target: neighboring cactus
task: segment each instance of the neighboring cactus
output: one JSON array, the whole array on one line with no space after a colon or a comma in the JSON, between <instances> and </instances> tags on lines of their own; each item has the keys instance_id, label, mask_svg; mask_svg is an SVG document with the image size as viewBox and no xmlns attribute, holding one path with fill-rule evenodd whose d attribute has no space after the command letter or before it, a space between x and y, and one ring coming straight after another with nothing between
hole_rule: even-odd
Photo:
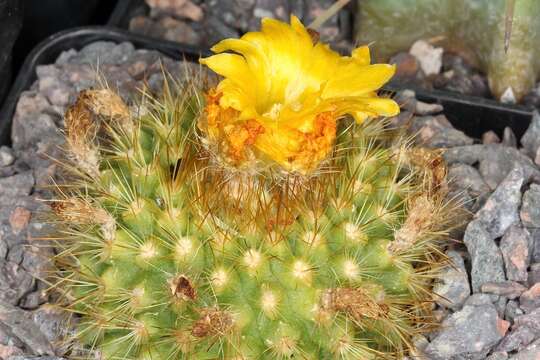
<instances>
[{"instance_id":1,"label":"neighboring cactus","mask_svg":"<svg viewBox=\"0 0 540 360\"><path fill-rule=\"evenodd\" d=\"M121 99L110 90L85 90L66 114L66 180L58 186L58 196L51 204L58 228L57 284L52 288L62 293L61 301L79 316L77 337L90 350L97 350L104 359L354 359L399 358L413 350L412 337L431 328L431 283L444 259L438 247L453 221L451 203L447 202L446 169L439 154L425 149L412 149L381 122L366 118L397 113L394 101L377 97L375 91L393 74L393 68L386 65L369 65L369 49L360 47L351 57L341 57L322 44L314 45L307 30L294 17L290 26L274 20L263 20L263 31L217 44L215 51L234 49L243 55L223 53L202 61L226 77L216 88L206 89L195 79L186 85L167 86L159 97L145 96L142 107L132 115ZM352 114L359 124L344 115Z\"/></svg>"},{"instance_id":2,"label":"neighboring cactus","mask_svg":"<svg viewBox=\"0 0 540 360\"><path fill-rule=\"evenodd\" d=\"M386 60L396 52L408 50L415 41L420 39L435 40L449 50L457 52L486 73L492 93L499 100L503 94L512 95L518 101L532 89L540 71L540 21L540 2L536 0L359 0L359 11L357 19L357 40L361 43L373 43L373 53L378 61ZM506 20L507 16L512 19L511 28ZM505 34L511 34L509 41L505 41Z\"/></svg>"}]
</instances>

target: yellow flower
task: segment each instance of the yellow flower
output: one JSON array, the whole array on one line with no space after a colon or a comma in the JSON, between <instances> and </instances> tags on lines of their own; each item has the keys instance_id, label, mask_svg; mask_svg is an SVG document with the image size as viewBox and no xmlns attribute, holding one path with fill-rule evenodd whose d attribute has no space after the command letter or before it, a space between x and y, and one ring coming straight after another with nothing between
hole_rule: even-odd
<instances>
[{"instance_id":1,"label":"yellow flower","mask_svg":"<svg viewBox=\"0 0 540 360\"><path fill-rule=\"evenodd\" d=\"M226 39L213 46L212 51L218 54L199 60L225 79L208 92L205 119L201 126L212 143L218 144L223 157L239 165L253 159L269 159L276 162L289 171L308 173L330 154L335 141L337 121L350 113L359 124L370 117L397 115L399 108L393 100L378 97L376 91L393 76L396 67L385 64L370 64L370 55L368 46L359 47L352 52L352 56L341 56L322 43L314 43L308 31L296 17L292 16L290 25L273 19L263 19L261 32L250 32L238 39Z\"/></svg>"}]
</instances>

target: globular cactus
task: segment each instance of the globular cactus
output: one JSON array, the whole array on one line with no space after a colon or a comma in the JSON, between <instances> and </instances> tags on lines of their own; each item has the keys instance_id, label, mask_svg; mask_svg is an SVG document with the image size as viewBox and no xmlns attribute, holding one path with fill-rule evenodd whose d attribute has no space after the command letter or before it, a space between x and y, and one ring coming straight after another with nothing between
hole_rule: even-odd
<instances>
[{"instance_id":1,"label":"globular cactus","mask_svg":"<svg viewBox=\"0 0 540 360\"><path fill-rule=\"evenodd\" d=\"M387 59L398 51L408 50L415 41L421 39L432 40L449 50L461 54L464 58L487 74L490 88L495 98L499 99L504 95L519 101L533 88L540 72L540 61L538 61L540 50L540 25L537 20L540 14L540 2L533 0L369 0L358 0L359 8L357 19L357 41L364 43L373 42L374 53L379 61Z\"/></svg>"},{"instance_id":2,"label":"globular cactus","mask_svg":"<svg viewBox=\"0 0 540 360\"><path fill-rule=\"evenodd\" d=\"M108 89L83 91L66 113L66 140L65 180L57 185L57 196L51 206L56 219L58 253L55 290L61 293L60 301L77 315L77 339L105 359L354 359L399 358L413 350L412 337L433 327L430 311L433 298L431 284L444 260L439 247L453 220L451 202L447 202L446 169L439 154L425 149L414 149L376 116L395 114L399 109L391 99L377 97L376 90L393 75L393 66L370 64L367 46L354 51L352 57L342 57L314 39L294 16L290 25L266 18L261 31L221 42L213 50L221 53L200 61L225 77L217 86L206 86L198 74L183 85L169 81L159 96L146 94L138 110L129 109L115 93Z\"/></svg>"}]
</instances>

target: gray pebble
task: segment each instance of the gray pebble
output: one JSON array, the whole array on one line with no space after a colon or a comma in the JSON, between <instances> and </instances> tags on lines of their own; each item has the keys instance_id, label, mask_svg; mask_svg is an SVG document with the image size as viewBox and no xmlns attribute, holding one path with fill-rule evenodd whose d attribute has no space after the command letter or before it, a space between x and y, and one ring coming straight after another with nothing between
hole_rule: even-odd
<instances>
[{"instance_id":1,"label":"gray pebble","mask_svg":"<svg viewBox=\"0 0 540 360\"><path fill-rule=\"evenodd\" d=\"M493 295L503 296L509 299L514 299L519 297L523 292L527 290L527 288L521 284L516 282L510 281L504 281L502 282L492 282L484 283L481 287L482 293L495 294Z\"/></svg>"},{"instance_id":2,"label":"gray pebble","mask_svg":"<svg viewBox=\"0 0 540 360\"><path fill-rule=\"evenodd\" d=\"M510 352L521 349L525 347L535 340L536 334L533 329L532 329L527 326L522 326L515 328L507 334L497 346L496 349L498 351Z\"/></svg>"},{"instance_id":3,"label":"gray pebble","mask_svg":"<svg viewBox=\"0 0 540 360\"><path fill-rule=\"evenodd\" d=\"M471 275L473 292L478 292L483 284L490 282L500 282L505 280L504 267L502 256L491 235L479 221L475 220L467 226L464 237L464 242L471 256Z\"/></svg>"},{"instance_id":4,"label":"gray pebble","mask_svg":"<svg viewBox=\"0 0 540 360\"><path fill-rule=\"evenodd\" d=\"M508 358L508 354L505 352L493 352L493 353L489 355L486 359L487 360L507 360Z\"/></svg>"},{"instance_id":5,"label":"gray pebble","mask_svg":"<svg viewBox=\"0 0 540 360\"><path fill-rule=\"evenodd\" d=\"M452 187L461 190L466 190L472 197L478 197L486 194L490 192L490 189L481 176L477 169L467 164L458 163L450 166L448 170L448 179L450 180Z\"/></svg>"},{"instance_id":6,"label":"gray pebble","mask_svg":"<svg viewBox=\"0 0 540 360\"><path fill-rule=\"evenodd\" d=\"M536 263L540 263L540 228L529 228L529 230L532 236L533 240L532 249L531 248L532 257L531 261Z\"/></svg>"},{"instance_id":7,"label":"gray pebble","mask_svg":"<svg viewBox=\"0 0 540 360\"><path fill-rule=\"evenodd\" d=\"M525 182L525 175L523 169L518 166L511 171L500 184L488 199L484 205L475 216L476 221L485 228L491 238L494 239L502 236L511 225L519 221L518 210L521 203L521 189Z\"/></svg>"},{"instance_id":8,"label":"gray pebble","mask_svg":"<svg viewBox=\"0 0 540 360\"><path fill-rule=\"evenodd\" d=\"M501 141L499 137L494 131L490 130L489 130L482 135L482 143L485 144L489 144L500 143Z\"/></svg>"},{"instance_id":9,"label":"gray pebble","mask_svg":"<svg viewBox=\"0 0 540 360\"><path fill-rule=\"evenodd\" d=\"M475 306L464 306L461 310L450 315L442 324L442 329L437 336L427 347L425 351L429 358L434 360L461 359L478 359L485 358L490 349L500 341L505 334L508 326L508 323L500 319L494 306L490 304Z\"/></svg>"},{"instance_id":10,"label":"gray pebble","mask_svg":"<svg viewBox=\"0 0 540 360\"><path fill-rule=\"evenodd\" d=\"M527 326L534 330L535 332L540 333L540 308L537 308L526 314L517 316L514 319L514 325L515 327L522 326Z\"/></svg>"},{"instance_id":11,"label":"gray pebble","mask_svg":"<svg viewBox=\"0 0 540 360\"><path fill-rule=\"evenodd\" d=\"M498 300L499 296L495 295L480 293L476 293L467 298L464 304L464 306L472 306L489 305L494 303L494 302Z\"/></svg>"},{"instance_id":12,"label":"gray pebble","mask_svg":"<svg viewBox=\"0 0 540 360\"><path fill-rule=\"evenodd\" d=\"M509 174L511 170L519 164L530 172L538 172L532 160L514 148L508 147L501 144L491 144L483 147L483 150L480 159L479 170L487 184L494 190L500 182Z\"/></svg>"},{"instance_id":13,"label":"gray pebble","mask_svg":"<svg viewBox=\"0 0 540 360\"><path fill-rule=\"evenodd\" d=\"M434 285L433 292L438 295L440 295L435 297L435 301L441 306L455 310L460 308L471 293L467 272L462 258L457 251L448 251L447 255L451 262L441 271L440 282Z\"/></svg>"},{"instance_id":14,"label":"gray pebble","mask_svg":"<svg viewBox=\"0 0 540 360\"><path fill-rule=\"evenodd\" d=\"M528 275L528 282L530 286L532 286L537 283L540 283L540 263L535 263L530 265L530 269Z\"/></svg>"},{"instance_id":15,"label":"gray pebble","mask_svg":"<svg viewBox=\"0 0 540 360\"><path fill-rule=\"evenodd\" d=\"M34 285L34 279L30 273L17 264L10 261L0 260L0 301L14 305L15 305L21 300L23 296L30 292Z\"/></svg>"},{"instance_id":16,"label":"gray pebble","mask_svg":"<svg viewBox=\"0 0 540 360\"><path fill-rule=\"evenodd\" d=\"M0 323L7 327L13 335L23 342L30 352L36 355L54 355L54 351L51 344L45 336L35 324L31 318L30 314L13 306L0 301Z\"/></svg>"},{"instance_id":17,"label":"gray pebble","mask_svg":"<svg viewBox=\"0 0 540 360\"><path fill-rule=\"evenodd\" d=\"M534 111L531 122L528 129L522 137L520 142L523 146L523 150L525 151L528 156L534 159L536 155L537 151L540 147L540 115L538 111Z\"/></svg>"},{"instance_id":18,"label":"gray pebble","mask_svg":"<svg viewBox=\"0 0 540 360\"><path fill-rule=\"evenodd\" d=\"M537 283L528 290L522 293L520 297L520 307L527 313L531 312L540 307L540 283Z\"/></svg>"},{"instance_id":19,"label":"gray pebble","mask_svg":"<svg viewBox=\"0 0 540 360\"><path fill-rule=\"evenodd\" d=\"M116 65L124 63L131 55L136 50L133 44L125 42L119 44L107 41L98 41L90 44L81 49L78 53L70 58L69 62L73 64L87 64L91 66L98 66L101 64L114 64Z\"/></svg>"},{"instance_id":20,"label":"gray pebble","mask_svg":"<svg viewBox=\"0 0 540 360\"><path fill-rule=\"evenodd\" d=\"M442 105L435 103L427 103L420 101L416 101L415 111L414 111L416 115L424 116L427 115L434 115L442 112L444 109Z\"/></svg>"},{"instance_id":21,"label":"gray pebble","mask_svg":"<svg viewBox=\"0 0 540 360\"><path fill-rule=\"evenodd\" d=\"M7 198L17 198L26 196L30 194L34 185L34 179L31 171L21 173L13 176L0 179L0 204L6 205L7 201Z\"/></svg>"},{"instance_id":22,"label":"gray pebble","mask_svg":"<svg viewBox=\"0 0 540 360\"><path fill-rule=\"evenodd\" d=\"M469 145L473 144L473 139L468 137L461 131L454 129L444 115L433 116L415 117L412 122L410 131L418 135L417 136L416 141L423 146L426 146L432 148L447 148L451 147Z\"/></svg>"},{"instance_id":23,"label":"gray pebble","mask_svg":"<svg viewBox=\"0 0 540 360\"><path fill-rule=\"evenodd\" d=\"M505 314L504 318L509 321L513 323L516 317L524 314L523 310L520 307L519 309L519 305L518 301L514 300L510 300L506 305Z\"/></svg>"},{"instance_id":24,"label":"gray pebble","mask_svg":"<svg viewBox=\"0 0 540 360\"><path fill-rule=\"evenodd\" d=\"M476 144L475 145L461 146L450 148L445 150L443 156L447 164L450 165L457 163L462 163L470 165L474 165L475 163L479 162L483 155L486 150L484 145Z\"/></svg>"},{"instance_id":25,"label":"gray pebble","mask_svg":"<svg viewBox=\"0 0 540 360\"><path fill-rule=\"evenodd\" d=\"M502 143L503 145L516 148L517 146L517 139L513 131L510 127L505 127L503 134L503 138Z\"/></svg>"},{"instance_id":26,"label":"gray pebble","mask_svg":"<svg viewBox=\"0 0 540 360\"><path fill-rule=\"evenodd\" d=\"M12 150L8 147L3 145L1 146L0 147L0 167L5 167L13 164L15 160L15 157Z\"/></svg>"},{"instance_id":27,"label":"gray pebble","mask_svg":"<svg viewBox=\"0 0 540 360\"><path fill-rule=\"evenodd\" d=\"M54 305L45 305L32 312L32 319L40 330L51 343L58 343L69 334L72 330L69 325L70 317L69 313L68 313Z\"/></svg>"},{"instance_id":28,"label":"gray pebble","mask_svg":"<svg viewBox=\"0 0 540 360\"><path fill-rule=\"evenodd\" d=\"M536 360L540 358L540 339L534 342L528 346L524 349L520 351L516 354L510 357L510 360Z\"/></svg>"},{"instance_id":29,"label":"gray pebble","mask_svg":"<svg viewBox=\"0 0 540 360\"><path fill-rule=\"evenodd\" d=\"M505 233L500 242L500 249L505 263L506 275L509 280L521 282L527 282L528 275L527 270L529 266L530 258L530 254L529 250L532 243L532 239L528 231L520 225L514 224Z\"/></svg>"},{"instance_id":30,"label":"gray pebble","mask_svg":"<svg viewBox=\"0 0 540 360\"><path fill-rule=\"evenodd\" d=\"M526 228L527 227L540 228L540 185L536 184L531 184L529 189L523 194L523 201L520 213L521 220Z\"/></svg>"}]
</instances>

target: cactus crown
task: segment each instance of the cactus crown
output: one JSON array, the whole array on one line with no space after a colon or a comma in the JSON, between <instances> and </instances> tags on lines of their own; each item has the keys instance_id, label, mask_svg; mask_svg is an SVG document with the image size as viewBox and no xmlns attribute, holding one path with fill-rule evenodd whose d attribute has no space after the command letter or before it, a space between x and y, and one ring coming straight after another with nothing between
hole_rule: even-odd
<instances>
[{"instance_id":1,"label":"cactus crown","mask_svg":"<svg viewBox=\"0 0 540 360\"><path fill-rule=\"evenodd\" d=\"M386 129L383 122L365 121L362 125L344 117L336 126L335 140L316 171L307 174L284 167L240 172L217 144L220 135L211 134L208 117L218 110L224 120L227 112L241 113L216 99L216 87L202 94L202 83L195 80L187 84L166 83L162 94L157 97L144 93L144 106L132 114L116 93L106 89L84 91L66 113L67 180L59 186L52 208L58 223L57 287L66 306L79 315L78 339L107 359L259 359L263 358L344 359L400 358L412 348L411 338L430 327L430 285L442 260L437 241L447 233L451 220L445 180L446 170L438 154L422 149L413 149ZM279 158L258 148L257 141L243 143L255 146L256 159L281 164ZM237 120L244 126L249 135L252 128L248 121ZM261 117L254 117L259 126L266 126ZM227 126L216 126L221 134ZM272 136L281 140L279 131Z\"/></svg>"}]
</instances>

